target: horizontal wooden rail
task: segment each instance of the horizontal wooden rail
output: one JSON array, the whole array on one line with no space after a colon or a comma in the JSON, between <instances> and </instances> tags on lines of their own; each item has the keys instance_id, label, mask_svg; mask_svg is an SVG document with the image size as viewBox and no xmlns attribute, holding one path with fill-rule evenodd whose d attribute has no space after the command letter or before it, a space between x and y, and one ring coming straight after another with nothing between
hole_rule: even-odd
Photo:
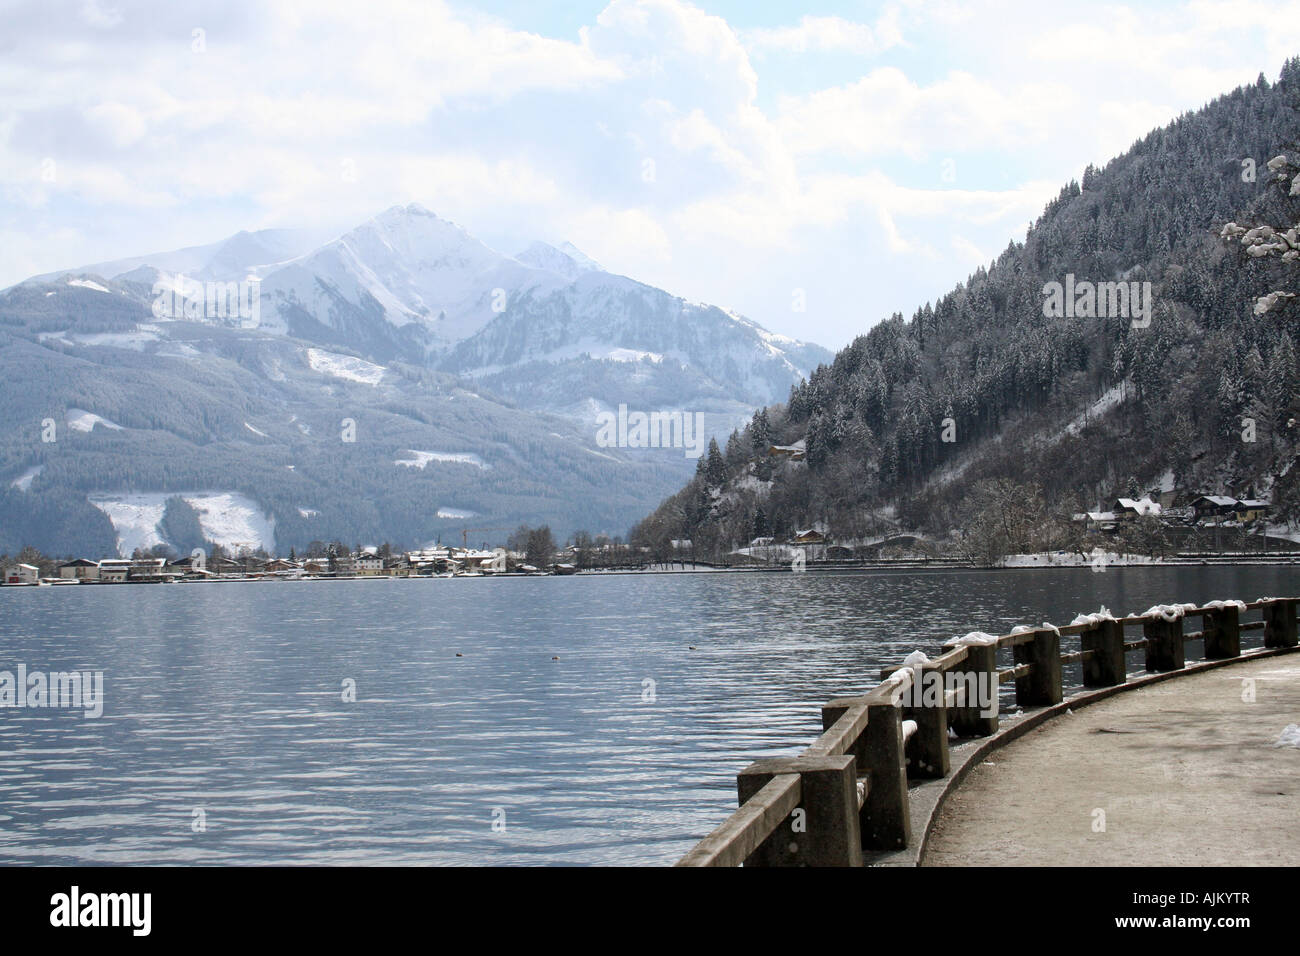
<instances>
[{"instance_id":1,"label":"horizontal wooden rail","mask_svg":"<svg viewBox=\"0 0 1300 956\"><path fill-rule=\"evenodd\" d=\"M1096 652L1092 650L1081 650L1081 651L1062 654L1060 659L1063 664L1079 663L1090 659L1094 657Z\"/></svg>"},{"instance_id":2,"label":"horizontal wooden rail","mask_svg":"<svg viewBox=\"0 0 1300 956\"><path fill-rule=\"evenodd\" d=\"M1251 602L1213 602L1207 606L1174 605L1116 619L1103 613L1082 616L1068 626L1021 627L1006 635L971 634L946 643L935 658L913 654L904 664L882 669L880 683L862 695L832 699L822 709L823 733L797 757L772 757L752 763L737 778L739 808L679 861L678 866L718 866L861 865L864 851L905 848L910 837L909 780L943 777L949 773L949 736L986 736L998 731L999 686L1014 682L1017 706L1050 706L1063 700L1062 667L1080 663L1085 687L1110 687L1127 681L1126 653L1145 650L1147 673L1183 668L1187 643L1203 640L1206 660L1240 657L1240 632L1263 629L1265 648L1297 647L1297 598L1266 598ZM997 651L1008 647L1015 659L1011 667L997 667ZM1078 635L1081 649L1062 654L1061 639ZM1186 617L1201 617L1201 631L1184 632ZM1143 638L1126 642L1125 627L1142 627ZM1242 623L1242 612L1259 609L1262 620Z\"/></svg>"},{"instance_id":3,"label":"horizontal wooden rail","mask_svg":"<svg viewBox=\"0 0 1300 956\"><path fill-rule=\"evenodd\" d=\"M782 774L774 777L755 794L743 803L737 811L678 862L677 866L736 866L742 864L798 806L802 795L799 774Z\"/></svg>"}]
</instances>

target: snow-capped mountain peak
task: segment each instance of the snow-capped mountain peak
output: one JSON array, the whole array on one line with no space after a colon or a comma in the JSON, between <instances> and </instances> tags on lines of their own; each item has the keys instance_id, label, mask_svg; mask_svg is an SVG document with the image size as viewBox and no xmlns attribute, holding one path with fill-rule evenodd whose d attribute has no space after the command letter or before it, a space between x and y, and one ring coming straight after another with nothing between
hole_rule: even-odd
<instances>
[{"instance_id":1,"label":"snow-capped mountain peak","mask_svg":"<svg viewBox=\"0 0 1300 956\"><path fill-rule=\"evenodd\" d=\"M264 275L263 295L287 330L305 315L341 331L362 331L377 318L398 329L418 322L430 351L440 351L478 331L515 297L537 290L550 291L570 281L565 276L501 255L455 224L414 203L390 208L320 248Z\"/></svg>"}]
</instances>

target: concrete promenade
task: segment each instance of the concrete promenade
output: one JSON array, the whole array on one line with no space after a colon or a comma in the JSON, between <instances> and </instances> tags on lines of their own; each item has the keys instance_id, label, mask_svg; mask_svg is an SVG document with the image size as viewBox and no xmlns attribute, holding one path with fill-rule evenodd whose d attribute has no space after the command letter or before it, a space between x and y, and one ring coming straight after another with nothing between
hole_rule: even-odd
<instances>
[{"instance_id":1,"label":"concrete promenade","mask_svg":"<svg viewBox=\"0 0 1300 956\"><path fill-rule=\"evenodd\" d=\"M927 842L922 865L1095 866L1154 865L1300 865L1300 748L1273 746L1288 724L1300 724L1300 655L1288 655L1226 666L1120 694L1051 720L990 754L946 799Z\"/></svg>"}]
</instances>

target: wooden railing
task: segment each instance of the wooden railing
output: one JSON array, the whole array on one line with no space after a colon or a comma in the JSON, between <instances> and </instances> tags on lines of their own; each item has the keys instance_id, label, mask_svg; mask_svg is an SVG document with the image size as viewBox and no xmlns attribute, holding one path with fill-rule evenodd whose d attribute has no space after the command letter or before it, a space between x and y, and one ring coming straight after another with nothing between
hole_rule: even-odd
<instances>
[{"instance_id":1,"label":"wooden railing","mask_svg":"<svg viewBox=\"0 0 1300 956\"><path fill-rule=\"evenodd\" d=\"M1127 682L1126 654L1143 649L1147 673L1175 671L1185 667L1185 643L1203 639L1206 661L1240 657L1242 632L1264 630L1264 648L1297 647L1297 598L1265 598L1252 603L1215 601L1205 606L1180 605L1122 618L1088 614L1063 627L1018 628L1004 636L973 634L947 642L938 658L910 655L907 663L882 670L881 683L863 695L832 699L822 709L823 734L798 756L760 759L743 770L737 777L739 808L679 861L677 866L862 866L865 852L905 849L911 836L908 781L947 777L950 768L949 737L984 737L998 732L998 686L1015 681L1015 702L1022 707L1050 706L1063 701L1063 667L1081 663L1084 688L1110 687ZM999 648L1011 648L1013 666L999 670L997 659ZM1062 654L1062 638L1079 636L1079 650ZM1126 642L1124 628L1141 626L1143 638ZM1184 632L1187 617L1201 617L1201 631ZM1258 609L1259 621L1242 621L1242 614Z\"/></svg>"}]
</instances>

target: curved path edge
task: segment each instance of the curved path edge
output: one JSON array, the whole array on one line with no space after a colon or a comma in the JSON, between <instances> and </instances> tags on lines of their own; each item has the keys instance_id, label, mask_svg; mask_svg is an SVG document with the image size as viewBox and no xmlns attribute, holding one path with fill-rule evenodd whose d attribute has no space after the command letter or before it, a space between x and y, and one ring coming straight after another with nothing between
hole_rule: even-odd
<instances>
[{"instance_id":1,"label":"curved path edge","mask_svg":"<svg viewBox=\"0 0 1300 956\"><path fill-rule=\"evenodd\" d=\"M1055 717L1123 693L1181 677L1213 670L1245 662L1300 653L1300 647L1245 650L1238 657L1190 663L1182 669L1134 677L1119 685L1080 692L1050 706L1024 709L1021 717L1001 717L1002 727L992 736L952 743L951 751L951 772L942 779L924 781L909 787L911 830L908 847L899 851L863 854L867 866L918 867L924 859L928 841L938 815L949 795L959 788L971 770L992 753Z\"/></svg>"}]
</instances>

